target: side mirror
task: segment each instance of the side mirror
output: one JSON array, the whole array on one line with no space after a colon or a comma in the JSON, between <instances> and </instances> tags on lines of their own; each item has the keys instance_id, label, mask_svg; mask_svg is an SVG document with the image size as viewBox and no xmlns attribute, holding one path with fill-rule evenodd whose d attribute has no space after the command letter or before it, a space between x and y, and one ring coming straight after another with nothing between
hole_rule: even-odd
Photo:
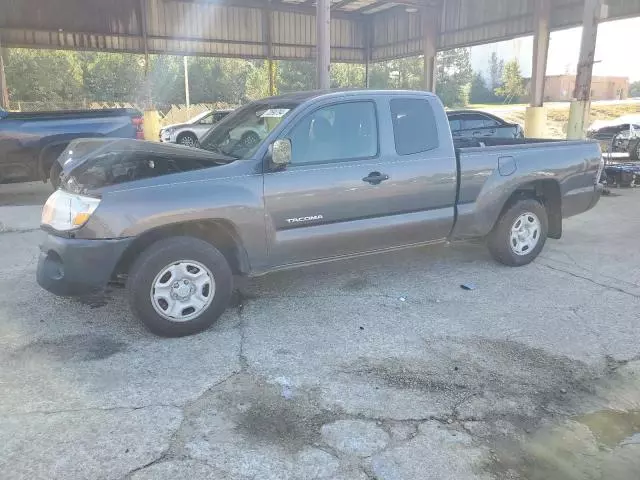
<instances>
[{"instance_id":1,"label":"side mirror","mask_svg":"<svg viewBox=\"0 0 640 480\"><path fill-rule=\"evenodd\" d=\"M271 162L276 166L281 167L285 166L291 162L292 152L292 147L291 140L287 139L277 139L271 146Z\"/></svg>"}]
</instances>

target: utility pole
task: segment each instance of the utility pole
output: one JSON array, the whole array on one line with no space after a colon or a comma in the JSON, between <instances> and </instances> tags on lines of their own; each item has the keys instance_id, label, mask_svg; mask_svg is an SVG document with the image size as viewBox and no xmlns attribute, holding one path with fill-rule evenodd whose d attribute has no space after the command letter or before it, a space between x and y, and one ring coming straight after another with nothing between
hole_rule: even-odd
<instances>
[{"instance_id":1,"label":"utility pole","mask_svg":"<svg viewBox=\"0 0 640 480\"><path fill-rule=\"evenodd\" d=\"M186 106L188 110L190 107L190 95L189 84L188 63L188 57L184 55L183 60L184 67L185 87L185 94Z\"/></svg>"}]
</instances>

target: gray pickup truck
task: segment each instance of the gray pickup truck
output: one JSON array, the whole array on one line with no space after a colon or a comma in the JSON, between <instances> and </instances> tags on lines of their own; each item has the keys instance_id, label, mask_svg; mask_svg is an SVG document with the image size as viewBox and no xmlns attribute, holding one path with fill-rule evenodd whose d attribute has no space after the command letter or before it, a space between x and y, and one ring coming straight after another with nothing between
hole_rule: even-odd
<instances>
[{"instance_id":1,"label":"gray pickup truck","mask_svg":"<svg viewBox=\"0 0 640 480\"><path fill-rule=\"evenodd\" d=\"M74 141L62 155L65 166L60 186L43 208L42 225L48 234L42 245L37 272L38 284L57 295L82 295L104 288L109 281L126 280L132 311L155 333L167 336L187 335L208 328L225 310L233 290L233 275L258 275L276 270L455 239L486 238L489 250L498 261L511 266L522 266L537 258L548 237L561 238L562 218L585 212L598 202L601 190L598 180L603 164L598 143L587 141L550 141L523 139L466 139L464 146L455 146L443 106L434 94L404 91L302 92L253 102L229 115L201 140L201 149L158 143L103 139ZM231 133L258 122L265 125L269 133L257 142L244 142Z\"/></svg>"}]
</instances>

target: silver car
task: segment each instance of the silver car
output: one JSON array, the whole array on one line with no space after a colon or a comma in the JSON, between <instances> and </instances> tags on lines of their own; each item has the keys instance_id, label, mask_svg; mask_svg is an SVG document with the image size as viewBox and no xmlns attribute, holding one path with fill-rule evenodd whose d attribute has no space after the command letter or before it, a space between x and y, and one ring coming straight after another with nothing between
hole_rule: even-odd
<instances>
[{"instance_id":1,"label":"silver car","mask_svg":"<svg viewBox=\"0 0 640 480\"><path fill-rule=\"evenodd\" d=\"M198 146L201 139L209 129L234 110L216 110L206 111L194 117L185 123L168 125L164 127L160 130L160 142L176 143L192 147Z\"/></svg>"}]
</instances>

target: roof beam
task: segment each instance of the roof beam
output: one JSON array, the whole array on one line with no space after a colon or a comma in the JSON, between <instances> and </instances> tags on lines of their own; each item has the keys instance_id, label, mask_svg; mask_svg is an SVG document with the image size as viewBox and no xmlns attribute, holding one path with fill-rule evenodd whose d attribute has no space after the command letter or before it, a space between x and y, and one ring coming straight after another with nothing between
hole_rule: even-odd
<instances>
[{"instance_id":1,"label":"roof beam","mask_svg":"<svg viewBox=\"0 0 640 480\"><path fill-rule=\"evenodd\" d=\"M217 6L264 9L265 5L264 0L163 0L167 2L200 3ZM311 15L315 15L316 11L315 4L316 0L307 0L306 2L297 4L289 3L285 3L281 1L275 1L271 3L270 8L273 11L291 12ZM335 18L351 18L356 20L359 15L357 12L352 12L336 11L333 16Z\"/></svg>"},{"instance_id":2,"label":"roof beam","mask_svg":"<svg viewBox=\"0 0 640 480\"><path fill-rule=\"evenodd\" d=\"M389 4L393 7L400 6L420 8L432 3L425 0L379 0L374 2L369 5L364 6L354 11L356 13L365 13L378 7Z\"/></svg>"},{"instance_id":3,"label":"roof beam","mask_svg":"<svg viewBox=\"0 0 640 480\"><path fill-rule=\"evenodd\" d=\"M350 4L354 3L356 0L342 0L338 2L331 5L331 9L333 10L337 10L349 5Z\"/></svg>"}]
</instances>

